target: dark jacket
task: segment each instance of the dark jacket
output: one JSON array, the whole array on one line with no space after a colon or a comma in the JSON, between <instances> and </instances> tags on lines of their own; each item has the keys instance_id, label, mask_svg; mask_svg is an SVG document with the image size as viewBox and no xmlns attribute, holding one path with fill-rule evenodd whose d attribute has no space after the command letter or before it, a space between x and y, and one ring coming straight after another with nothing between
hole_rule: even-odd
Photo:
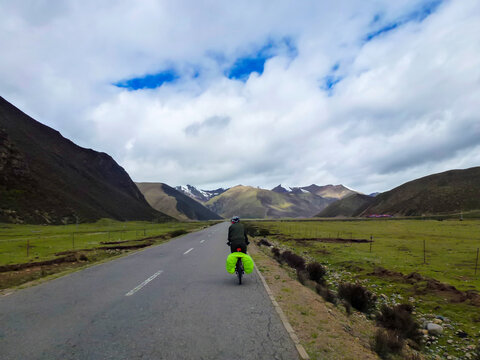
<instances>
[{"instance_id":1,"label":"dark jacket","mask_svg":"<svg viewBox=\"0 0 480 360\"><path fill-rule=\"evenodd\" d=\"M231 225L230 226L228 230L228 241L229 245L233 246L237 246L248 245L249 243L246 231L244 225L238 222Z\"/></svg>"}]
</instances>

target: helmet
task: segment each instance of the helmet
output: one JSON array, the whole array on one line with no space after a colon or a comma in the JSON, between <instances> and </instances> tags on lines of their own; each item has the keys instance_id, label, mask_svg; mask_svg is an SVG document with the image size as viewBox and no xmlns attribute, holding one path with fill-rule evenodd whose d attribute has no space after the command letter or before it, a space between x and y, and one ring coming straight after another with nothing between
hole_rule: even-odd
<instances>
[{"instance_id":1,"label":"helmet","mask_svg":"<svg viewBox=\"0 0 480 360\"><path fill-rule=\"evenodd\" d=\"M231 220L232 224L234 223L238 223L240 220L241 219L237 216L233 216Z\"/></svg>"}]
</instances>

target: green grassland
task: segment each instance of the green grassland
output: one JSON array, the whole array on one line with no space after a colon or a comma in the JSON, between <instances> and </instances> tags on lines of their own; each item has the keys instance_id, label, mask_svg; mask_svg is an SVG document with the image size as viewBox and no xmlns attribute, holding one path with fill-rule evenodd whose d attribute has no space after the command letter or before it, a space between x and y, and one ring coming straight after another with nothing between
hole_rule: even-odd
<instances>
[{"instance_id":1,"label":"green grassland","mask_svg":"<svg viewBox=\"0 0 480 360\"><path fill-rule=\"evenodd\" d=\"M429 278L454 286L461 291L473 291L480 292L480 263L475 276L475 266L477 251L480 246L480 220L469 219L461 221L457 220L352 220L264 221L250 222L264 234L271 233L265 236L278 247L292 250L309 261L318 261L328 268L327 282L334 291L340 282L359 282L378 295L378 304L412 303L415 307L415 315L420 324L426 319L432 319L439 315L449 319L441 337L424 345L424 352L428 359L445 358L447 354L463 358L468 351L466 346L475 346L480 338L480 308L469 300L456 300L451 297L452 293L432 290L429 286ZM416 272L422 275L424 279L413 284L398 276L383 276L375 272L379 267L406 275ZM320 239L364 239L369 240L372 235L373 242L358 243L350 242L325 242ZM455 333L460 330L468 334L467 338L461 339ZM423 246L425 240L425 262Z\"/></svg>"},{"instance_id":2,"label":"green grassland","mask_svg":"<svg viewBox=\"0 0 480 360\"><path fill-rule=\"evenodd\" d=\"M477 271L477 276L474 276L477 248L480 248L480 220L467 220L461 221L457 220L440 221L434 220L387 220L343 221L270 221L256 223L281 239L284 244L315 256L335 267L356 264L367 270L372 270L377 266L406 274L417 272L421 274L455 286L462 290L474 289L480 292L480 267ZM368 243L327 243L314 240L320 238L337 238L374 240L372 244ZM423 245L425 241L425 264Z\"/></svg>"},{"instance_id":3,"label":"green grassland","mask_svg":"<svg viewBox=\"0 0 480 360\"><path fill-rule=\"evenodd\" d=\"M66 251L84 249L91 249L107 245L103 242L119 242L123 245L130 245L143 239L162 236L171 237L184 231L188 232L207 226L210 222L174 222L160 223L138 222L122 222L106 219L102 219L97 222L75 225L55 226L0 224L0 265L16 264L48 260L56 258L55 254Z\"/></svg>"}]
</instances>

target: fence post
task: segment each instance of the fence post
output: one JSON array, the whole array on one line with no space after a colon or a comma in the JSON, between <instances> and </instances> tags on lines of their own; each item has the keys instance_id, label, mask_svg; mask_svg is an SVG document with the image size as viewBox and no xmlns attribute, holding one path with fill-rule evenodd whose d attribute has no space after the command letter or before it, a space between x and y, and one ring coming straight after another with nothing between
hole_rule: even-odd
<instances>
[{"instance_id":1,"label":"fence post","mask_svg":"<svg viewBox=\"0 0 480 360\"><path fill-rule=\"evenodd\" d=\"M425 240L423 240L423 250L424 260L424 264L426 264L426 251Z\"/></svg>"},{"instance_id":2,"label":"fence post","mask_svg":"<svg viewBox=\"0 0 480 360\"><path fill-rule=\"evenodd\" d=\"M475 265L475 277L477 273L478 260L479 258L479 248L477 248L476 262Z\"/></svg>"}]
</instances>

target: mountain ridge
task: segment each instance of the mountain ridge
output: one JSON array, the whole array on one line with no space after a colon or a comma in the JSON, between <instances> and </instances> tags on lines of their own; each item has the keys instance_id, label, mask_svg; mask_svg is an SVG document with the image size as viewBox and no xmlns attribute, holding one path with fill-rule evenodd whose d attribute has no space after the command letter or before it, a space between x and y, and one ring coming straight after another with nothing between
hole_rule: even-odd
<instances>
[{"instance_id":1,"label":"mountain ridge","mask_svg":"<svg viewBox=\"0 0 480 360\"><path fill-rule=\"evenodd\" d=\"M124 169L107 154L78 146L59 132L37 121L21 111L2 97L0 99L0 221L7 222L50 223L69 223L79 221L94 221L104 217L120 220L155 220L163 221L171 218L150 207L141 193Z\"/></svg>"},{"instance_id":2,"label":"mountain ridge","mask_svg":"<svg viewBox=\"0 0 480 360\"><path fill-rule=\"evenodd\" d=\"M204 206L199 202L172 187L164 183L146 182L135 183L145 197L148 203L155 209L180 220L218 220L222 219L220 216Z\"/></svg>"}]
</instances>

